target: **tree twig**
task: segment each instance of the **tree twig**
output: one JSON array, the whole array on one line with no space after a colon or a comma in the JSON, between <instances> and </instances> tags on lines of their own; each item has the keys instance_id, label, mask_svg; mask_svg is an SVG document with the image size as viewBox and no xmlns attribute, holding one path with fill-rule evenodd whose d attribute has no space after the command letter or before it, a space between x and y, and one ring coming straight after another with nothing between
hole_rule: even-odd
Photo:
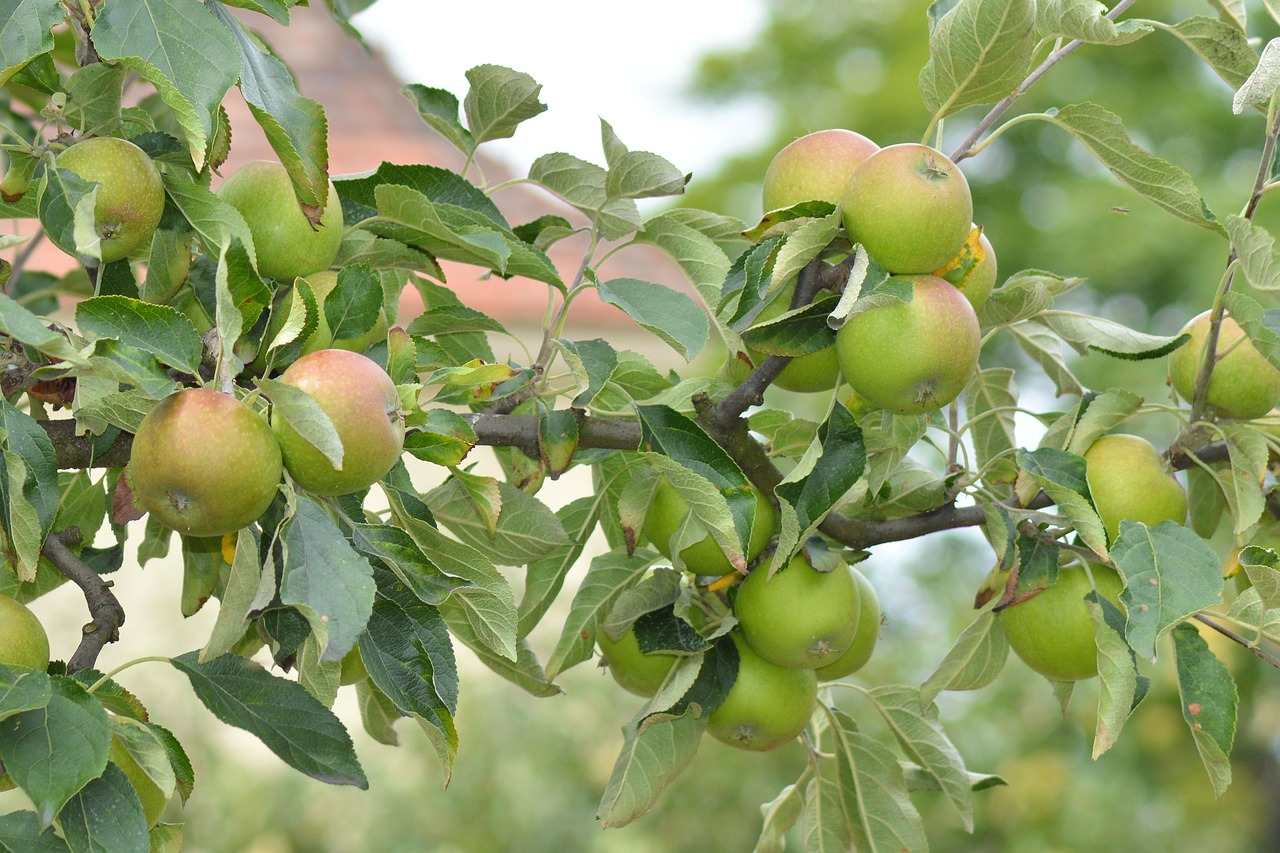
<instances>
[{"instance_id":1,"label":"tree twig","mask_svg":"<svg viewBox=\"0 0 1280 853\"><path fill-rule=\"evenodd\" d=\"M1209 627L1242 646L1268 664L1275 668L1280 669L1280 660L1258 647L1251 644L1247 639L1201 613L1196 613L1193 618Z\"/></svg>"},{"instance_id":2,"label":"tree twig","mask_svg":"<svg viewBox=\"0 0 1280 853\"><path fill-rule=\"evenodd\" d=\"M68 672L73 673L94 666L105 644L119 640L119 629L125 620L125 611L111 591L111 582L104 579L70 550L62 537L67 534L51 534L45 541L43 553L56 568L82 590L91 618L82 628L82 639L77 649L68 662Z\"/></svg>"}]
</instances>

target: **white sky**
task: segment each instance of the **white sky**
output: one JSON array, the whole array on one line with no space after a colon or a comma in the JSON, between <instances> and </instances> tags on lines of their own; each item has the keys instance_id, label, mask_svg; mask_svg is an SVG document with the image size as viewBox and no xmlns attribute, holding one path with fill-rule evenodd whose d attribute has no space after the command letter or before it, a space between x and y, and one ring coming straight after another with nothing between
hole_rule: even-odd
<instances>
[{"instance_id":1,"label":"white sky","mask_svg":"<svg viewBox=\"0 0 1280 853\"><path fill-rule=\"evenodd\" d=\"M764 102L721 108L684 102L680 94L701 54L716 46L745 44L764 22L763 0L649 0L642 4L600 2L596 0L562 0L549 4L494 0L474 4L427 2L420 0L381 0L354 20L368 40L383 50L404 81L447 89L461 98L466 90L465 70L481 63L501 64L529 74L543 85L541 99L549 110L520 126L514 138L484 144L490 155L501 157L520 173L540 154L562 150L593 162L603 163L598 119L605 118L628 148L658 152L681 170L708 173L731 153L753 147L767 136L771 112Z\"/></svg>"}]
</instances>

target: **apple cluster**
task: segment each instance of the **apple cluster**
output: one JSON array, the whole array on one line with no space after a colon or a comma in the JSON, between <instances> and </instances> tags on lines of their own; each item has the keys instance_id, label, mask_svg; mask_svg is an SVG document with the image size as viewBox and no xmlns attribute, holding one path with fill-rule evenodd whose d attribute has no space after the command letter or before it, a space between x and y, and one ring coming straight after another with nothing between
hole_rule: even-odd
<instances>
[{"instance_id":1,"label":"apple cluster","mask_svg":"<svg viewBox=\"0 0 1280 853\"><path fill-rule=\"evenodd\" d=\"M881 615L877 594L862 574L842 561L820 572L802 552L769 579L766 563L751 571L731 595L737 627L728 634L739 659L736 678L722 703L707 716L707 731L721 742L752 751L772 750L792 740L805 728L816 705L818 683L841 679L860 669L870 658L878 639ZM719 577L736 575L728 558L709 533L674 553L673 542L690 518L690 505L676 488L659 477L642 529L655 548L695 577ZM642 653L633 626L615 641L602 629L597 640L610 671L621 687L644 697L655 694L679 659L674 653ZM776 531L776 510L761 491L754 489L755 513L745 556L750 563L762 555Z\"/></svg>"},{"instance_id":2,"label":"apple cluster","mask_svg":"<svg viewBox=\"0 0 1280 853\"><path fill-rule=\"evenodd\" d=\"M807 134L778 151L765 172L762 195L765 212L775 212L816 200L838 205L846 235L895 280L911 283L911 301L883 305L854 315L838 330L834 344L791 360L774 383L792 392L830 390L842 378L861 399L876 407L904 414L921 414L939 409L959 396L979 361L980 335L976 312L988 298L998 274L994 252L982 229L972 225L973 209L969 185L956 165L943 154L922 144L898 144L881 148L863 135L841 128ZM789 281L757 315L757 322L772 320L790 308L795 283Z\"/></svg>"},{"instance_id":3,"label":"apple cluster","mask_svg":"<svg viewBox=\"0 0 1280 853\"><path fill-rule=\"evenodd\" d=\"M340 349L321 349L298 358L280 376L280 382L306 392L332 424L342 445L341 465L336 465L275 408L269 421L235 396L204 387L184 389L164 399L147 414L135 435L126 475L137 505L171 529L191 536L218 536L233 532L260 518L274 498L284 469L297 486L314 494L329 496L359 491L377 481L392 468L403 450L404 424L396 386L380 365L362 354Z\"/></svg>"}]
</instances>

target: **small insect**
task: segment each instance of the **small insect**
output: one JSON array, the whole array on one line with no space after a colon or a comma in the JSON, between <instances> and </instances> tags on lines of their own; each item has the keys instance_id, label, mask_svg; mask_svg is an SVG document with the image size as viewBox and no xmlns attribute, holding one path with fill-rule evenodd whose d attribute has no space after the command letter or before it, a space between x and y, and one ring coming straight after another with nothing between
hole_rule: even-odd
<instances>
[{"instance_id":1,"label":"small insect","mask_svg":"<svg viewBox=\"0 0 1280 853\"><path fill-rule=\"evenodd\" d=\"M1129 208L1121 206L1114 206L1111 208L1112 212L1123 215L1127 215L1130 211L1129 212Z\"/></svg>"}]
</instances>

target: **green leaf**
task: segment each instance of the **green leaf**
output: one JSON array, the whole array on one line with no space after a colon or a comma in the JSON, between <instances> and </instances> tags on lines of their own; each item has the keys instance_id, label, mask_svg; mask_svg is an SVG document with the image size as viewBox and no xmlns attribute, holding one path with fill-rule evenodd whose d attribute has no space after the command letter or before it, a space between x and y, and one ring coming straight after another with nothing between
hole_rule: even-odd
<instances>
[{"instance_id":1,"label":"green leaf","mask_svg":"<svg viewBox=\"0 0 1280 853\"><path fill-rule=\"evenodd\" d=\"M300 387L274 379L260 378L254 384L272 401L272 416L280 418L297 432L309 444L321 453L338 470L342 469L344 450L341 439L332 421L316 399Z\"/></svg>"},{"instance_id":2,"label":"green leaf","mask_svg":"<svg viewBox=\"0 0 1280 853\"><path fill-rule=\"evenodd\" d=\"M1035 320L1053 331L1082 355L1092 349L1119 358L1131 360L1144 360L1164 357L1187 341L1187 335L1159 336L1139 332L1113 321L1069 311L1047 310L1039 314Z\"/></svg>"},{"instance_id":3,"label":"green leaf","mask_svg":"<svg viewBox=\"0 0 1280 853\"><path fill-rule=\"evenodd\" d=\"M778 251L772 275L773 286L778 287L789 281L814 259L820 256L822 252L836 237L842 224L838 211L807 223L789 234L787 240Z\"/></svg>"},{"instance_id":4,"label":"green leaf","mask_svg":"<svg viewBox=\"0 0 1280 853\"><path fill-rule=\"evenodd\" d=\"M1266 507L1261 485L1267 472L1268 450L1265 438L1256 430L1239 424L1226 426L1223 430L1223 440L1228 452L1229 465L1224 468L1216 466L1209 469L1217 481L1234 518L1233 533L1240 536L1257 522Z\"/></svg>"},{"instance_id":5,"label":"green leaf","mask_svg":"<svg viewBox=\"0 0 1280 853\"><path fill-rule=\"evenodd\" d=\"M164 181L167 197L191 225L205 254L212 258L220 257L234 240L238 241L249 254L251 258L256 260L252 235L242 215L232 206L201 184L185 171L177 169L166 169L161 174Z\"/></svg>"},{"instance_id":6,"label":"green leaf","mask_svg":"<svg viewBox=\"0 0 1280 853\"><path fill-rule=\"evenodd\" d=\"M1024 270L1007 279L1003 285L993 291L978 313L982 329L1017 323L1035 316L1053 306L1054 296L1052 285L1063 280L1059 277L1038 271Z\"/></svg>"},{"instance_id":7,"label":"green leaf","mask_svg":"<svg viewBox=\"0 0 1280 853\"><path fill-rule=\"evenodd\" d=\"M1095 760L1115 744L1125 723L1150 689L1150 680L1137 671L1137 656L1125 640L1125 615L1107 599L1090 590L1085 596L1085 605L1094 624L1100 681L1096 730L1093 747L1093 756Z\"/></svg>"},{"instance_id":8,"label":"green leaf","mask_svg":"<svg viewBox=\"0 0 1280 853\"><path fill-rule=\"evenodd\" d=\"M54 695L49 677L44 672L0 664L0 722L16 714L41 709L48 705Z\"/></svg>"},{"instance_id":9,"label":"green leaf","mask_svg":"<svg viewBox=\"0 0 1280 853\"><path fill-rule=\"evenodd\" d=\"M0 725L0 761L14 781L24 790L34 804L43 826L49 826L66 803L91 780L101 775L106 767L111 735L107 713L100 702L71 678L59 677L50 679L52 694L48 703L41 707L9 716Z\"/></svg>"},{"instance_id":10,"label":"green leaf","mask_svg":"<svg viewBox=\"0 0 1280 853\"><path fill-rule=\"evenodd\" d=\"M72 366L83 367L89 366L87 359L79 353L64 334L48 328L40 318L7 295L0 293L0 333L36 350L45 355L67 362Z\"/></svg>"},{"instance_id":11,"label":"green leaf","mask_svg":"<svg viewBox=\"0 0 1280 853\"><path fill-rule=\"evenodd\" d=\"M151 846L146 819L139 796L132 783L122 770L109 764L103 775L91 781L68 801L59 816L59 824L72 849L80 853L150 853Z\"/></svg>"},{"instance_id":12,"label":"green leaf","mask_svg":"<svg viewBox=\"0 0 1280 853\"><path fill-rule=\"evenodd\" d=\"M255 119L262 128L269 144L288 173L299 203L323 212L328 200L328 126L323 107L319 102L301 96L292 74L282 61L263 48L262 43L250 35L236 18L215 2L210 7L225 26L233 38L240 60L239 86L246 103Z\"/></svg>"},{"instance_id":13,"label":"green leaf","mask_svg":"<svg viewBox=\"0 0 1280 853\"><path fill-rule=\"evenodd\" d=\"M9 543L11 560L20 582L29 582L35 579L41 550L56 517L60 496L55 448L49 436L30 415L23 413L6 400L0 400L0 497L0 510L3 514L0 532Z\"/></svg>"},{"instance_id":14,"label":"green leaf","mask_svg":"<svg viewBox=\"0 0 1280 853\"><path fill-rule=\"evenodd\" d=\"M575 388L578 392L572 402L575 407L584 408L590 405L612 375L618 364L618 354L608 342L601 338L577 341L556 338L554 345L566 362L576 381Z\"/></svg>"},{"instance_id":15,"label":"green leaf","mask_svg":"<svg viewBox=\"0 0 1280 853\"><path fill-rule=\"evenodd\" d=\"M99 338L114 339L152 353L164 364L194 375L198 373L202 352L202 343L198 332L185 315L169 306L152 304L121 296L98 296L78 303L76 307L76 322L80 331L90 339Z\"/></svg>"},{"instance_id":16,"label":"green leaf","mask_svg":"<svg viewBox=\"0 0 1280 853\"><path fill-rule=\"evenodd\" d=\"M15 811L0 817L0 853L72 853L71 848L49 828L43 827L35 813L26 811Z\"/></svg>"},{"instance_id":17,"label":"green leaf","mask_svg":"<svg viewBox=\"0 0 1280 853\"><path fill-rule=\"evenodd\" d=\"M249 626L249 616L263 586L267 597L274 595L275 579L273 571L268 577L264 575L259 557L258 542L247 527L237 533L234 556L220 600L218 616L205 647L201 650L199 659L202 663L232 651L244 635Z\"/></svg>"},{"instance_id":18,"label":"green leaf","mask_svg":"<svg viewBox=\"0 0 1280 853\"><path fill-rule=\"evenodd\" d=\"M1125 21L1118 25L1106 16L1107 7L1097 0L1039 0L1036 4L1036 33L1038 38L1049 39L1060 37L1079 40L1088 43L1114 45L1127 43L1139 39L1153 30L1151 26L1133 21Z\"/></svg>"},{"instance_id":19,"label":"green leaf","mask_svg":"<svg viewBox=\"0 0 1280 853\"><path fill-rule=\"evenodd\" d=\"M637 240L655 245L676 262L689 278L704 303L713 307L718 303L722 286L731 266L728 256L712 239L691 226L681 222L675 211L669 211L647 220Z\"/></svg>"},{"instance_id":20,"label":"green leaf","mask_svg":"<svg viewBox=\"0 0 1280 853\"><path fill-rule=\"evenodd\" d=\"M551 682L527 639L520 639L517 643L517 653L515 662L494 652L480 642L460 608L451 601L441 607L441 611L447 621L451 635L474 652L479 660L496 673L535 697L545 698L561 694L563 689Z\"/></svg>"},{"instance_id":21,"label":"green leaf","mask_svg":"<svg viewBox=\"0 0 1280 853\"><path fill-rule=\"evenodd\" d=\"M606 180L606 194L611 198L643 198L664 197L682 194L690 176L681 172L663 157L649 152L629 150L617 137L609 123L601 119L601 129L608 165Z\"/></svg>"},{"instance_id":22,"label":"green leaf","mask_svg":"<svg viewBox=\"0 0 1280 853\"><path fill-rule=\"evenodd\" d=\"M470 133L461 123L459 119L460 104L456 96L444 89L429 87L415 83L406 85L401 91L416 107L422 120L454 146L467 155L475 150L475 143Z\"/></svg>"},{"instance_id":23,"label":"green leaf","mask_svg":"<svg viewBox=\"0 0 1280 853\"><path fill-rule=\"evenodd\" d=\"M544 112L547 107L537 99L542 87L529 75L496 65L478 65L465 72L471 86L462 104L475 146L489 140L512 137L519 124Z\"/></svg>"},{"instance_id":24,"label":"green leaf","mask_svg":"<svg viewBox=\"0 0 1280 853\"><path fill-rule=\"evenodd\" d=\"M988 610L981 613L961 633L951 648L920 687L920 699L923 706L933 702L937 695L945 690L978 690L992 683L1004 667L1008 654L1008 646L1003 627L996 615Z\"/></svg>"},{"instance_id":25,"label":"green leaf","mask_svg":"<svg viewBox=\"0 0 1280 853\"><path fill-rule=\"evenodd\" d=\"M410 432L406 437L404 449L417 458L447 467L459 466L479 440L469 423L455 412L443 409L431 409L426 412L426 422L421 429Z\"/></svg>"},{"instance_id":26,"label":"green leaf","mask_svg":"<svg viewBox=\"0 0 1280 853\"><path fill-rule=\"evenodd\" d=\"M1126 389L1114 388L1082 400L1081 411L1075 420L1065 450L1082 456L1097 439L1128 419L1143 402L1140 396Z\"/></svg>"},{"instance_id":27,"label":"green leaf","mask_svg":"<svg viewBox=\"0 0 1280 853\"><path fill-rule=\"evenodd\" d=\"M554 680L559 673L592 657L598 626L611 610L619 594L635 584L647 571L658 555L649 549L642 548L629 555L625 549L615 549L594 557L571 604L569 613L557 644L546 664L547 677Z\"/></svg>"},{"instance_id":28,"label":"green leaf","mask_svg":"<svg viewBox=\"0 0 1280 853\"><path fill-rule=\"evenodd\" d=\"M985 468L992 459L1007 453L1017 447L1014 408L1017 404L1019 391L1014 381L1014 371L1009 368L989 368L977 370L965 391L964 399L969 422L969 430L974 447L976 468Z\"/></svg>"},{"instance_id":29,"label":"green leaf","mask_svg":"<svg viewBox=\"0 0 1280 853\"><path fill-rule=\"evenodd\" d=\"M1061 339L1046 327L1034 321L1025 321L1009 329L1024 352L1043 369L1054 384L1057 395L1081 395L1085 389L1066 365L1061 353Z\"/></svg>"},{"instance_id":30,"label":"green leaf","mask_svg":"<svg viewBox=\"0 0 1280 853\"><path fill-rule=\"evenodd\" d=\"M384 185L396 185L416 191L437 204L463 208L480 215L500 230L509 231L510 227L499 209L487 195L460 175L447 169L423 164L399 165L383 161L373 172L336 178L334 183L343 201L345 217L354 222L374 214L377 204L377 189ZM456 302L457 298L450 290L448 294Z\"/></svg>"},{"instance_id":31,"label":"green leaf","mask_svg":"<svg viewBox=\"0 0 1280 853\"><path fill-rule=\"evenodd\" d=\"M83 129L97 129L98 135L118 128L120 123L122 93L127 70L103 63L94 63L77 70L67 82L66 121L74 126Z\"/></svg>"},{"instance_id":32,"label":"green leaf","mask_svg":"<svg viewBox=\"0 0 1280 853\"><path fill-rule=\"evenodd\" d=\"M1264 227L1242 217L1232 214L1226 218L1226 227L1234 250L1239 259L1238 268L1253 287L1259 290L1269 292L1280 290L1280 262L1275 253L1274 238Z\"/></svg>"},{"instance_id":33,"label":"green leaf","mask_svg":"<svg viewBox=\"0 0 1280 853\"><path fill-rule=\"evenodd\" d=\"M1081 103L1060 108L1054 113L1035 116L1059 126L1071 133L1115 176L1140 194L1180 219L1225 236L1226 231L1204 202L1202 195L1187 172L1134 144L1118 116L1095 104Z\"/></svg>"},{"instance_id":34,"label":"green leaf","mask_svg":"<svg viewBox=\"0 0 1280 853\"><path fill-rule=\"evenodd\" d=\"M54 49L53 27L63 22L65 12L60 0L6 0L0 20L0 85L7 83L12 76L31 60Z\"/></svg>"},{"instance_id":35,"label":"green leaf","mask_svg":"<svg viewBox=\"0 0 1280 853\"><path fill-rule=\"evenodd\" d=\"M172 659L171 664L188 677L198 698L221 721L255 735L284 762L305 775L326 783L353 785L365 790L368 784L357 758L349 735L336 716L295 682L272 675L254 662L232 655L225 655L203 664L198 662L196 651Z\"/></svg>"},{"instance_id":36,"label":"green leaf","mask_svg":"<svg viewBox=\"0 0 1280 853\"><path fill-rule=\"evenodd\" d=\"M1123 519L1120 524L1120 534L1112 549L1111 558L1127 583L1120 597L1128 614L1126 634L1130 646L1140 655L1155 660L1155 641L1174 625L1196 612L1222 602L1221 560L1207 543L1188 529L1170 521L1151 526Z\"/></svg>"},{"instance_id":37,"label":"green leaf","mask_svg":"<svg viewBox=\"0 0 1280 853\"><path fill-rule=\"evenodd\" d=\"M871 851L901 851L905 853L924 853L928 848L920 816L909 798L904 774L894 754L881 742L859 731L854 721L842 712L836 711L834 715L836 723L832 728L841 791L853 831L853 849Z\"/></svg>"},{"instance_id":38,"label":"green leaf","mask_svg":"<svg viewBox=\"0 0 1280 853\"><path fill-rule=\"evenodd\" d=\"M1280 605L1280 556L1273 550L1249 544L1239 553L1239 560L1244 571L1264 608L1270 609Z\"/></svg>"},{"instance_id":39,"label":"green leaf","mask_svg":"<svg viewBox=\"0 0 1280 853\"><path fill-rule=\"evenodd\" d=\"M562 588L565 579L582 554L585 543L597 525L604 498L599 494L584 496L571 501L556 512L572 544L540 560L531 562L526 573L524 592L518 607L517 637L524 638L535 627L545 614Z\"/></svg>"},{"instance_id":40,"label":"green leaf","mask_svg":"<svg viewBox=\"0 0 1280 853\"><path fill-rule=\"evenodd\" d=\"M241 70L240 57L233 39L207 6L176 0L114 0L104 6L96 20L92 32L94 46L102 59L124 65L155 86L165 104L173 110L186 136L186 142L193 161L199 166L204 164L214 132L214 116L230 87L235 84Z\"/></svg>"},{"instance_id":41,"label":"green leaf","mask_svg":"<svg viewBox=\"0 0 1280 853\"><path fill-rule=\"evenodd\" d=\"M1031 452L1020 449L1016 455L1018 465L1030 476L1031 480L1051 498L1060 510L1070 521L1083 541L1099 556L1105 558L1107 554L1106 532L1096 510L1088 498L1088 487L1085 478L1086 467L1082 456L1049 448L1042 448Z\"/></svg>"},{"instance_id":42,"label":"green leaf","mask_svg":"<svg viewBox=\"0 0 1280 853\"><path fill-rule=\"evenodd\" d=\"M341 531L318 504L306 497L298 497L294 516L285 524L283 535L284 565L280 583L280 598L283 603L294 607L305 616L323 650L322 661L338 662L353 646L366 625L374 602L375 588L372 568L367 559L353 549Z\"/></svg>"},{"instance_id":43,"label":"green leaf","mask_svg":"<svg viewBox=\"0 0 1280 853\"><path fill-rule=\"evenodd\" d=\"M483 554L496 565L521 566L550 555L570 543L556 515L542 502L506 483L493 483L496 492L490 496L486 491L484 500L499 499L495 506L501 509L486 508L495 514L495 526L490 529L489 520L469 495L467 485L456 475L424 496L433 514L463 542Z\"/></svg>"},{"instance_id":44,"label":"green leaf","mask_svg":"<svg viewBox=\"0 0 1280 853\"><path fill-rule=\"evenodd\" d=\"M1238 701L1237 688L1229 670L1213 653L1196 628L1188 623L1181 623L1172 630L1177 664L1178 682L1183 716L1189 728L1216 795L1220 798L1230 783L1232 775L1229 757L1235 736Z\"/></svg>"},{"instance_id":45,"label":"green leaf","mask_svg":"<svg viewBox=\"0 0 1280 853\"><path fill-rule=\"evenodd\" d=\"M1273 38L1264 48L1256 66L1245 81L1239 86L1232 103L1233 112L1238 115L1247 107L1262 107L1271 101L1280 85L1280 38Z\"/></svg>"},{"instance_id":46,"label":"green leaf","mask_svg":"<svg viewBox=\"0 0 1280 853\"><path fill-rule=\"evenodd\" d=\"M906 756L932 778L959 813L966 830L973 832L973 806L970 781L962 758L944 731L938 719L937 705L923 702L920 690L902 685L883 685L870 691L869 696L884 719Z\"/></svg>"},{"instance_id":47,"label":"green leaf","mask_svg":"<svg viewBox=\"0 0 1280 853\"><path fill-rule=\"evenodd\" d=\"M707 342L710 334L710 327L705 311L690 297L665 285L631 278L619 278L597 283L597 291L602 302L618 307L644 328L656 335L689 361L700 352Z\"/></svg>"},{"instance_id":48,"label":"green leaf","mask_svg":"<svg viewBox=\"0 0 1280 853\"><path fill-rule=\"evenodd\" d=\"M1030 0L961 0L936 21L929 38L930 59L920 74L919 87L926 107L938 120L969 106L995 102L1013 92L1027 75L1034 46L1035 3Z\"/></svg>"},{"instance_id":49,"label":"green leaf","mask_svg":"<svg viewBox=\"0 0 1280 853\"><path fill-rule=\"evenodd\" d=\"M666 714L639 715L623 727L624 744L613 769L597 812L597 818L605 829L624 826L651 810L663 792L693 760L706 726L706 717L689 707L678 715Z\"/></svg>"},{"instance_id":50,"label":"green leaf","mask_svg":"<svg viewBox=\"0 0 1280 853\"><path fill-rule=\"evenodd\" d=\"M285 25L289 24L289 8L298 4L299 0L219 0L224 5L251 10L271 17L279 23Z\"/></svg>"},{"instance_id":51,"label":"green leaf","mask_svg":"<svg viewBox=\"0 0 1280 853\"><path fill-rule=\"evenodd\" d=\"M601 235L608 240L619 240L641 229L644 223L633 199L609 198L606 188L607 171L599 166L565 153L551 153L538 158L530 167L529 180L542 186L586 215L600 230Z\"/></svg>"},{"instance_id":52,"label":"green leaf","mask_svg":"<svg viewBox=\"0 0 1280 853\"><path fill-rule=\"evenodd\" d=\"M782 853L786 848L786 836L799 820L803 812L804 804L798 782L784 787L773 800L760 806L763 817L763 825L753 853Z\"/></svg>"},{"instance_id":53,"label":"green leaf","mask_svg":"<svg viewBox=\"0 0 1280 853\"><path fill-rule=\"evenodd\" d=\"M502 232L481 214L459 207L434 202L421 192L397 184L381 184L374 189L379 218L378 229L393 238L422 249L437 258L475 265L502 272L506 269L511 250Z\"/></svg>"},{"instance_id":54,"label":"green leaf","mask_svg":"<svg viewBox=\"0 0 1280 853\"><path fill-rule=\"evenodd\" d=\"M1257 51L1251 46L1244 31L1231 23L1204 16L1195 16L1184 20L1171 27L1152 22L1181 41L1209 65L1218 76L1233 90L1238 90L1253 71L1258 61Z\"/></svg>"},{"instance_id":55,"label":"green leaf","mask_svg":"<svg viewBox=\"0 0 1280 853\"><path fill-rule=\"evenodd\" d=\"M836 768L824 762L807 785L804 797L803 830L804 849L809 853L843 853L855 849L853 821L842 786L842 781Z\"/></svg>"}]
</instances>

